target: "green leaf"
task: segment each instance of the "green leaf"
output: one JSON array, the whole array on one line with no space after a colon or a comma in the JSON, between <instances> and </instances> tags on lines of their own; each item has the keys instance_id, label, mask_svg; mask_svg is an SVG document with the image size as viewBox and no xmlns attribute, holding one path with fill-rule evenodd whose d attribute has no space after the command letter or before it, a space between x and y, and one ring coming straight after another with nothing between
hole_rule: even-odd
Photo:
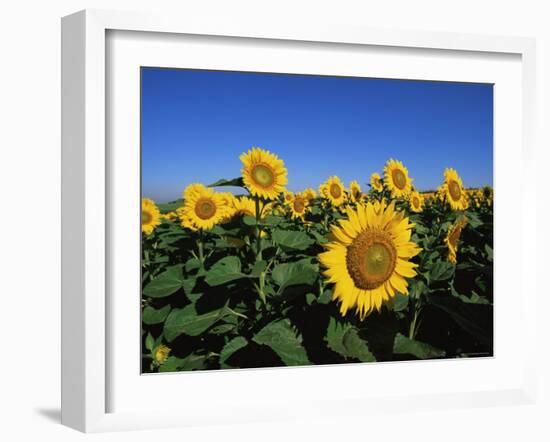
<instances>
[{"instance_id":1,"label":"green leaf","mask_svg":"<svg viewBox=\"0 0 550 442\"><path fill-rule=\"evenodd\" d=\"M398 292L394 298L393 309L395 312L399 312L404 310L408 307L409 297L410 296L403 295L399 293Z\"/></svg>"},{"instance_id":2,"label":"green leaf","mask_svg":"<svg viewBox=\"0 0 550 442\"><path fill-rule=\"evenodd\" d=\"M221 187L228 186L241 187L245 187L244 184L242 177L237 177L239 178L234 178L229 180L225 179L221 179L211 184L207 185L207 187Z\"/></svg>"},{"instance_id":3,"label":"green leaf","mask_svg":"<svg viewBox=\"0 0 550 442\"><path fill-rule=\"evenodd\" d=\"M166 361L158 368L160 372L187 371L204 368L205 356L192 354L184 358L178 358L174 356L168 357Z\"/></svg>"},{"instance_id":4,"label":"green leaf","mask_svg":"<svg viewBox=\"0 0 550 442\"><path fill-rule=\"evenodd\" d=\"M302 339L295 334L288 320L284 319L285 320L275 321L268 324L253 337L253 341L259 344L269 346L281 359L284 364L288 366L305 365L310 364L307 354L302 344Z\"/></svg>"},{"instance_id":5,"label":"green leaf","mask_svg":"<svg viewBox=\"0 0 550 442\"><path fill-rule=\"evenodd\" d=\"M230 365L226 364L227 359L233 354L242 348L243 348L249 343L244 337L240 336L235 338L230 341L225 345L220 353L220 357L219 361L222 368L230 368Z\"/></svg>"},{"instance_id":6,"label":"green leaf","mask_svg":"<svg viewBox=\"0 0 550 442\"><path fill-rule=\"evenodd\" d=\"M265 270L267 266L267 262L266 261L260 260L261 261L256 261L251 271L251 276L255 277L259 277L261 273Z\"/></svg>"},{"instance_id":7,"label":"green leaf","mask_svg":"<svg viewBox=\"0 0 550 442\"><path fill-rule=\"evenodd\" d=\"M244 215L242 218L244 224L250 226L256 226L257 222L256 223L256 218L248 215Z\"/></svg>"},{"instance_id":8,"label":"green leaf","mask_svg":"<svg viewBox=\"0 0 550 442\"><path fill-rule=\"evenodd\" d=\"M241 271L241 263L238 257L232 256L227 256L217 262L207 271L205 281L211 286L218 286L234 280L246 277Z\"/></svg>"},{"instance_id":9,"label":"green leaf","mask_svg":"<svg viewBox=\"0 0 550 442\"><path fill-rule=\"evenodd\" d=\"M279 216L273 215L267 215L264 220L262 224L268 226L276 226L280 224L283 220L283 218Z\"/></svg>"},{"instance_id":10,"label":"green leaf","mask_svg":"<svg viewBox=\"0 0 550 442\"><path fill-rule=\"evenodd\" d=\"M435 262L430 271L430 280L445 280L450 278L454 273L454 265L448 262L444 261Z\"/></svg>"},{"instance_id":11,"label":"green leaf","mask_svg":"<svg viewBox=\"0 0 550 442\"><path fill-rule=\"evenodd\" d=\"M363 362L371 362L376 360L374 356L370 351L366 342L361 339L356 329L350 323L342 323L331 317L329 323L327 330L326 339L329 348L347 358L357 359Z\"/></svg>"},{"instance_id":12,"label":"green leaf","mask_svg":"<svg viewBox=\"0 0 550 442\"><path fill-rule=\"evenodd\" d=\"M486 243L484 247L487 255L487 257L489 261L493 261L493 249L487 244Z\"/></svg>"},{"instance_id":13,"label":"green leaf","mask_svg":"<svg viewBox=\"0 0 550 442\"><path fill-rule=\"evenodd\" d=\"M428 295L428 301L433 305L448 313L460 327L486 344L492 344L493 310L491 305L464 302L459 298L449 294L440 292L435 294Z\"/></svg>"},{"instance_id":14,"label":"green leaf","mask_svg":"<svg viewBox=\"0 0 550 442\"><path fill-rule=\"evenodd\" d=\"M277 229L273 232L272 237L273 241L279 246L284 249L304 250L311 246L315 241L311 238L304 232L300 231L289 231Z\"/></svg>"},{"instance_id":15,"label":"green leaf","mask_svg":"<svg viewBox=\"0 0 550 442\"><path fill-rule=\"evenodd\" d=\"M154 279L149 284L143 288L143 294L150 297L155 298L167 297L179 290L183 285L182 265L177 265L169 268Z\"/></svg>"},{"instance_id":16,"label":"green leaf","mask_svg":"<svg viewBox=\"0 0 550 442\"><path fill-rule=\"evenodd\" d=\"M430 345L425 343L408 338L401 334L397 334L394 341L394 346L393 350L395 354L408 355L412 355L420 359L424 359L439 358L445 356L445 352Z\"/></svg>"},{"instance_id":17,"label":"green leaf","mask_svg":"<svg viewBox=\"0 0 550 442\"><path fill-rule=\"evenodd\" d=\"M150 325L157 324L163 322L167 316L171 309L170 305L166 305L159 309L155 309L150 306L145 307L142 313L142 320L144 324Z\"/></svg>"},{"instance_id":18,"label":"green leaf","mask_svg":"<svg viewBox=\"0 0 550 442\"><path fill-rule=\"evenodd\" d=\"M292 263L285 263L275 266L272 272L272 278L280 287L280 293L287 287L295 285L302 285L300 284L312 285L318 277L318 267L303 261Z\"/></svg>"},{"instance_id":19,"label":"green leaf","mask_svg":"<svg viewBox=\"0 0 550 442\"><path fill-rule=\"evenodd\" d=\"M153 349L155 345L155 341L151 333L148 333L145 340L145 345L146 349L152 352Z\"/></svg>"},{"instance_id":20,"label":"green leaf","mask_svg":"<svg viewBox=\"0 0 550 442\"><path fill-rule=\"evenodd\" d=\"M204 332L226 314L225 308L214 310L204 314L200 315L197 312L194 304L190 304L182 309L175 309L171 311L166 320L164 326L164 335L168 342L172 341L181 334L185 334L191 336L197 336Z\"/></svg>"}]
</instances>

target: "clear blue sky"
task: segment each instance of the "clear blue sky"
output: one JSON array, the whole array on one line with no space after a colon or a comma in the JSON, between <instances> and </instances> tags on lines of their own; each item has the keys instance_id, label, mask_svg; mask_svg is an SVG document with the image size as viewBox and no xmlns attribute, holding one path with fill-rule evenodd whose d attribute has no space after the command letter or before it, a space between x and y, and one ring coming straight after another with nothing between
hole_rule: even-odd
<instances>
[{"instance_id":1,"label":"clear blue sky","mask_svg":"<svg viewBox=\"0 0 550 442\"><path fill-rule=\"evenodd\" d=\"M233 72L142 68L142 195L163 202L178 199L186 185L194 182L211 183L220 178L233 178L240 175L241 163L238 156L253 146L260 146L273 152L283 159L288 170L289 190L296 191L309 187L315 188L330 175L337 175L347 184L355 178L365 189L372 171L382 173L386 159L393 158L403 161L419 190L434 189L442 182L444 167L455 167L467 187L492 184L493 168L493 85L459 83Z\"/></svg>"}]
</instances>

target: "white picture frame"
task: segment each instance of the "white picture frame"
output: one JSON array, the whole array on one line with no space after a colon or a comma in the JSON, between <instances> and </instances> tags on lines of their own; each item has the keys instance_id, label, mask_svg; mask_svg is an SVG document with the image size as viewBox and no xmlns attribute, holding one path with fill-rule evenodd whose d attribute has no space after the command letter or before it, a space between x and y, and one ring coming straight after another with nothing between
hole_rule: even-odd
<instances>
[{"instance_id":1,"label":"white picture frame","mask_svg":"<svg viewBox=\"0 0 550 442\"><path fill-rule=\"evenodd\" d=\"M381 50L393 48L467 52L482 58L488 54L507 54L517 56L521 64L521 120L514 123L521 129L518 155L522 162L522 173L525 177L534 166L535 150L534 114L535 104L535 41L527 38L351 28L339 25L319 25L295 26L282 24L250 23L243 21L215 22L189 17L156 16L149 14L87 10L63 18L62 25L62 385L62 423L84 432L194 425L212 422L241 422L299 417L324 417L335 413L325 405L338 402L339 413L368 414L375 410L429 409L495 405L503 403L532 403L536 394L534 337L536 324L525 315L520 317L525 347L513 382L498 388L466 390L452 393L435 390L423 395L416 393L400 395L395 391L377 396L376 403L360 391L356 397L341 396L335 391L325 399L313 396L307 400L309 407L275 404L268 408L246 403L246 395L236 401L238 406L226 412L197 407L195 412L183 408L111 411L108 396L114 386L109 372L112 359L109 329L112 320L107 292L108 282L108 247L113 230L107 228L110 213L108 135L105 122L109 118L107 72L109 51L106 39L109 32L150 32L175 35L211 36L293 42L377 47ZM522 268L520 306L536 305L536 292L529 268L525 264ZM292 372L272 369L249 372L249 383L265 382L266 377L296 378L299 368ZM522 257L535 255L534 231L527 228L526 223L520 223L522 241L517 248ZM535 192L520 189L516 191L522 202L522 221L535 217ZM223 384L226 376L238 376L238 369L232 373L202 373L202 377L218 375L212 383ZM345 375L357 376L364 364L352 364ZM330 377L344 367L317 367ZM385 370L398 372L404 364L390 364ZM164 375L164 387L177 378ZM466 364L484 364L473 359ZM421 370L421 365L408 370ZM192 382L202 382L198 376Z\"/></svg>"}]
</instances>

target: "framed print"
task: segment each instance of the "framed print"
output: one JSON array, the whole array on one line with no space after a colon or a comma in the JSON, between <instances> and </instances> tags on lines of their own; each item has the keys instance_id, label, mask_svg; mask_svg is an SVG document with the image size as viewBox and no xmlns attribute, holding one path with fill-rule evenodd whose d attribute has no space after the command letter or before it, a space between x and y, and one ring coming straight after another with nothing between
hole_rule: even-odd
<instances>
[{"instance_id":1,"label":"framed print","mask_svg":"<svg viewBox=\"0 0 550 442\"><path fill-rule=\"evenodd\" d=\"M290 28L243 23L175 22L170 18L87 10L63 19L63 423L85 432L321 416L334 413L367 415L375 410L480 406L502 403L528 403L534 398L533 324L527 312L537 293L526 257L534 252L527 220L534 217L533 194L517 184L534 159L534 43L530 39L327 27ZM510 230L519 237L510 242Z\"/></svg>"}]
</instances>

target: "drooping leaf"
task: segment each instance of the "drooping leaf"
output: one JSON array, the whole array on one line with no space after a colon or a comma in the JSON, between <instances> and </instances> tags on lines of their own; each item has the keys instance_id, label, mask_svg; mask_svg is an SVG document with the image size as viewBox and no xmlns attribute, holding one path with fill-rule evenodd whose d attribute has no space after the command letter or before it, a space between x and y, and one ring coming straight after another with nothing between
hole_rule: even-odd
<instances>
[{"instance_id":1,"label":"drooping leaf","mask_svg":"<svg viewBox=\"0 0 550 442\"><path fill-rule=\"evenodd\" d=\"M207 271L205 281L211 286L218 286L234 280L246 277L241 270L241 263L238 257L234 256L227 256L217 262Z\"/></svg>"},{"instance_id":2,"label":"drooping leaf","mask_svg":"<svg viewBox=\"0 0 550 442\"><path fill-rule=\"evenodd\" d=\"M419 359L426 359L439 358L445 356L445 352L428 344L408 338L401 334L396 334L394 342L394 353L402 355L412 355Z\"/></svg>"},{"instance_id":3,"label":"drooping leaf","mask_svg":"<svg viewBox=\"0 0 550 442\"><path fill-rule=\"evenodd\" d=\"M307 354L302 344L302 339L296 335L288 320L283 320L275 321L268 324L253 337L253 341L259 344L268 346L279 356L284 364L288 366L305 365L310 364Z\"/></svg>"},{"instance_id":4,"label":"drooping leaf","mask_svg":"<svg viewBox=\"0 0 550 442\"><path fill-rule=\"evenodd\" d=\"M374 356L370 351L367 344L359 335L356 329L350 323L341 323L331 317L327 330L326 339L329 348L347 358L357 359L362 362L371 362L376 360Z\"/></svg>"},{"instance_id":5,"label":"drooping leaf","mask_svg":"<svg viewBox=\"0 0 550 442\"><path fill-rule=\"evenodd\" d=\"M226 314L225 308L214 310L204 314L198 314L194 304L190 304L182 309L175 309L171 311L166 320L164 326L164 336L169 343L182 334L192 336L198 336L209 328Z\"/></svg>"},{"instance_id":6,"label":"drooping leaf","mask_svg":"<svg viewBox=\"0 0 550 442\"><path fill-rule=\"evenodd\" d=\"M176 265L169 268L147 284L143 289L143 294L150 297L155 298L168 297L183 287L183 282L182 265Z\"/></svg>"},{"instance_id":7,"label":"drooping leaf","mask_svg":"<svg viewBox=\"0 0 550 442\"><path fill-rule=\"evenodd\" d=\"M282 248L287 250L291 249L298 250L304 250L311 246L315 241L311 238L303 231L294 231L282 230L278 229L273 232L272 238L275 243Z\"/></svg>"},{"instance_id":8,"label":"drooping leaf","mask_svg":"<svg viewBox=\"0 0 550 442\"><path fill-rule=\"evenodd\" d=\"M222 368L229 368L230 366L226 364L227 359L233 354L242 348L243 348L249 343L244 337L240 336L235 338L230 341L225 345L220 353L220 359L219 357L220 364Z\"/></svg>"},{"instance_id":9,"label":"drooping leaf","mask_svg":"<svg viewBox=\"0 0 550 442\"><path fill-rule=\"evenodd\" d=\"M300 262L289 263L285 263L275 266L272 272L272 278L280 287L280 291L283 291L286 287L303 284L310 285L314 283L318 276L318 271L317 267L304 261L298 261Z\"/></svg>"},{"instance_id":10,"label":"drooping leaf","mask_svg":"<svg viewBox=\"0 0 550 442\"><path fill-rule=\"evenodd\" d=\"M142 313L142 320L144 324L150 325L157 324L163 322L169 313L171 309L170 305L166 305L158 310L150 306L145 307Z\"/></svg>"},{"instance_id":11,"label":"drooping leaf","mask_svg":"<svg viewBox=\"0 0 550 442\"><path fill-rule=\"evenodd\" d=\"M455 270L454 265L449 262L443 261L435 262L430 271L430 280L444 280L449 279L453 275Z\"/></svg>"}]
</instances>

